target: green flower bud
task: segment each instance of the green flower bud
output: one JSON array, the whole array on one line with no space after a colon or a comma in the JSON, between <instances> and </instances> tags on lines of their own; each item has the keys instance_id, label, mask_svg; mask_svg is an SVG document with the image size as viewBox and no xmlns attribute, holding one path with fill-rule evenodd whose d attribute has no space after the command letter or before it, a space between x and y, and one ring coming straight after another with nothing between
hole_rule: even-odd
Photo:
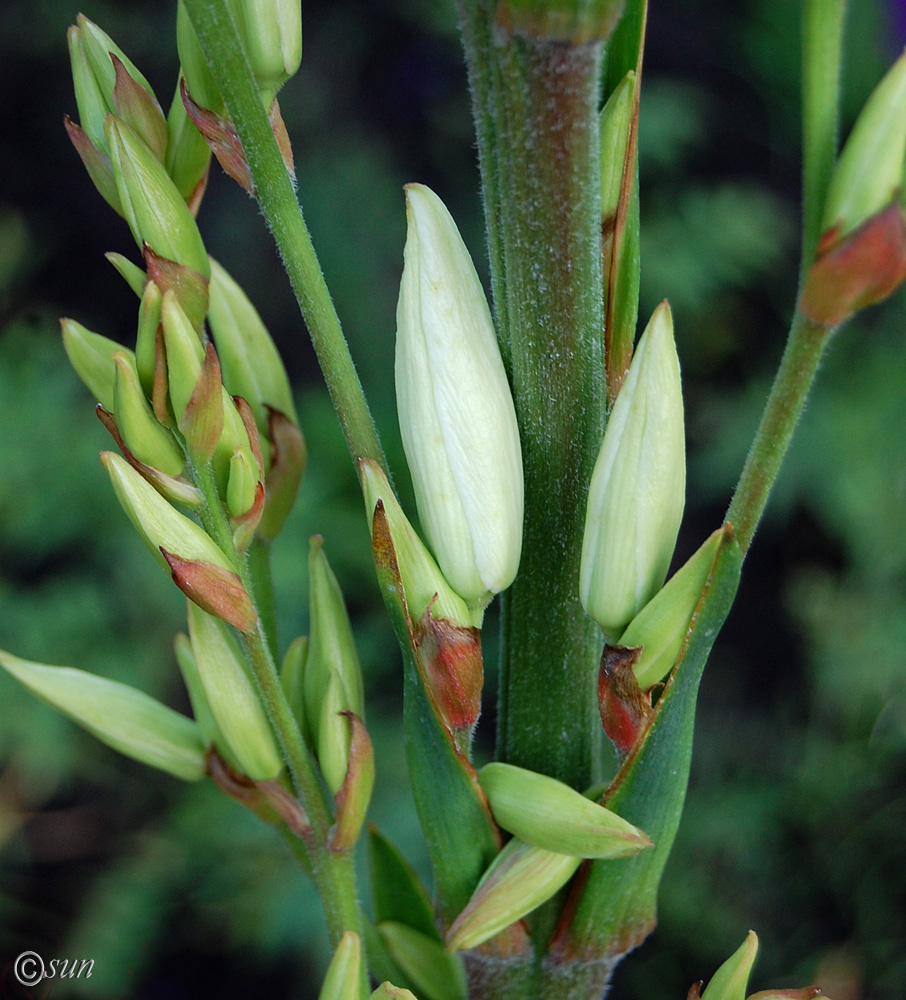
<instances>
[{"instance_id":1,"label":"green flower bud","mask_svg":"<svg viewBox=\"0 0 906 1000\"><path fill-rule=\"evenodd\" d=\"M268 408L278 410L298 425L298 420L289 380L278 351L257 311L242 289L218 262L212 260L208 321L219 355L225 384L231 394L242 396L251 406L261 435L268 435Z\"/></svg>"},{"instance_id":2,"label":"green flower bud","mask_svg":"<svg viewBox=\"0 0 906 1000\"><path fill-rule=\"evenodd\" d=\"M408 233L397 314L396 391L402 440L412 475L421 522L441 568L455 590L469 603L482 605L512 582L520 561L523 515L523 480L521 450L514 407L484 292L456 225L439 198L423 185L408 185L407 192Z\"/></svg>"},{"instance_id":3,"label":"green flower bud","mask_svg":"<svg viewBox=\"0 0 906 1000\"><path fill-rule=\"evenodd\" d=\"M750 930L745 940L738 950L719 968L710 981L700 1000L745 1000L747 983L758 950L758 940L755 932Z\"/></svg>"},{"instance_id":4,"label":"green flower bud","mask_svg":"<svg viewBox=\"0 0 906 1000\"><path fill-rule=\"evenodd\" d=\"M63 317L60 321L65 351L74 370L93 396L106 411L113 412L116 369L113 356L119 352L130 358L133 353L111 339L92 332L75 321Z\"/></svg>"},{"instance_id":5,"label":"green flower bud","mask_svg":"<svg viewBox=\"0 0 906 1000\"><path fill-rule=\"evenodd\" d=\"M646 691L666 677L675 663L684 643L693 615L711 571L724 531L718 528L634 618L620 638L619 645L627 647L642 647L642 651L633 668L639 687Z\"/></svg>"},{"instance_id":6,"label":"green flower bud","mask_svg":"<svg viewBox=\"0 0 906 1000\"><path fill-rule=\"evenodd\" d=\"M317 718L317 728L314 738L320 769L330 793L335 796L343 786L347 774L352 733L349 719L343 713L346 709L344 704L345 694L342 681L336 670L331 670L326 685L318 704L318 715L311 718Z\"/></svg>"},{"instance_id":7,"label":"green flower bud","mask_svg":"<svg viewBox=\"0 0 906 1000\"><path fill-rule=\"evenodd\" d=\"M294 716L299 724L302 732L306 732L306 727L304 709L304 675L308 653L309 643L307 637L301 636L292 641L286 651L280 670L281 684Z\"/></svg>"},{"instance_id":8,"label":"green flower bud","mask_svg":"<svg viewBox=\"0 0 906 1000\"><path fill-rule=\"evenodd\" d=\"M361 976L361 942L359 936L351 931L346 931L341 938L328 967L318 1000L350 1000L359 996L359 987Z\"/></svg>"},{"instance_id":9,"label":"green flower bud","mask_svg":"<svg viewBox=\"0 0 906 1000\"><path fill-rule=\"evenodd\" d=\"M238 646L228 628L220 621L189 602L187 606L190 638L195 659L210 709L227 745L246 774L257 781L274 778L282 767L282 760L271 727L254 685L248 673Z\"/></svg>"},{"instance_id":10,"label":"green flower bud","mask_svg":"<svg viewBox=\"0 0 906 1000\"><path fill-rule=\"evenodd\" d=\"M132 129L112 116L106 120L105 128L117 190L126 220L139 247L147 244L155 254L193 269L205 279L210 277L210 268L203 242L192 214L164 167Z\"/></svg>"},{"instance_id":11,"label":"green flower bud","mask_svg":"<svg viewBox=\"0 0 906 1000\"><path fill-rule=\"evenodd\" d=\"M228 509L232 517L240 517L250 511L256 501L258 481L258 468L251 454L240 449L236 449L231 457L230 464L230 470L226 496Z\"/></svg>"},{"instance_id":12,"label":"green flower bud","mask_svg":"<svg viewBox=\"0 0 906 1000\"><path fill-rule=\"evenodd\" d=\"M120 456L112 452L101 452L101 460L110 478L120 504L158 561L166 568L171 568L160 549L178 555L182 560L204 562L234 573L236 568L222 551L200 526L174 509L153 487Z\"/></svg>"},{"instance_id":13,"label":"green flower bud","mask_svg":"<svg viewBox=\"0 0 906 1000\"><path fill-rule=\"evenodd\" d=\"M448 950L468 950L478 946L523 917L551 898L573 875L581 863L580 858L553 852L529 845L514 837L497 856L480 881L469 902L450 927L445 938Z\"/></svg>"},{"instance_id":14,"label":"green flower bud","mask_svg":"<svg viewBox=\"0 0 906 1000\"><path fill-rule=\"evenodd\" d=\"M404 974L427 1000L465 1000L467 990L463 966L458 956L451 955L436 938L427 935L403 923L395 921L384 921L377 925L377 930L388 952Z\"/></svg>"},{"instance_id":15,"label":"green flower bud","mask_svg":"<svg viewBox=\"0 0 906 1000\"><path fill-rule=\"evenodd\" d=\"M204 109L220 113L224 107L223 101L209 68L182 0L177 5L177 20L176 25L177 47L183 75L188 90L194 101Z\"/></svg>"},{"instance_id":16,"label":"green flower bud","mask_svg":"<svg viewBox=\"0 0 906 1000\"><path fill-rule=\"evenodd\" d=\"M134 358L121 351L116 351L113 356L116 369L114 397L114 410L117 426L127 447L139 461L159 470L168 476L175 477L181 475L185 462L184 454L168 430L157 421L140 386Z\"/></svg>"},{"instance_id":17,"label":"green flower bud","mask_svg":"<svg viewBox=\"0 0 906 1000\"><path fill-rule=\"evenodd\" d=\"M891 202L902 185L906 147L906 52L891 68L872 93L859 116L841 153L829 185L825 207L823 226L825 230L836 229L835 238L841 238L882 210Z\"/></svg>"},{"instance_id":18,"label":"green flower bud","mask_svg":"<svg viewBox=\"0 0 906 1000\"><path fill-rule=\"evenodd\" d=\"M123 94L125 83L118 74L115 60L119 62L126 76L144 94L150 108L156 110L161 123L149 123L150 146L156 143L163 117L152 90L146 79L110 37L84 15L79 15L76 26L69 27L67 36L74 86L81 126L94 146L105 154L109 153L104 131L104 123L108 114L127 115L133 110L130 99L135 100L131 92ZM128 124L134 128L139 121L133 113Z\"/></svg>"},{"instance_id":19,"label":"green flower bud","mask_svg":"<svg viewBox=\"0 0 906 1000\"><path fill-rule=\"evenodd\" d=\"M580 573L580 596L587 613L601 625L608 638L617 636L663 584L672 556L684 506L685 474L685 443L680 375L669 306L664 302L657 308L638 344L626 378L614 405L590 483Z\"/></svg>"},{"instance_id":20,"label":"green flower bud","mask_svg":"<svg viewBox=\"0 0 906 1000\"><path fill-rule=\"evenodd\" d=\"M396 987L389 982L385 981L376 989L371 994L370 1000L418 1000L412 992L407 989Z\"/></svg>"},{"instance_id":21,"label":"green flower bud","mask_svg":"<svg viewBox=\"0 0 906 1000\"><path fill-rule=\"evenodd\" d=\"M205 357L205 349L174 292L170 290L164 294L161 309L161 321L166 354L169 395L175 417L180 421L184 415L200 378Z\"/></svg>"},{"instance_id":22,"label":"green flower bud","mask_svg":"<svg viewBox=\"0 0 906 1000\"><path fill-rule=\"evenodd\" d=\"M413 621L418 621L430 605L432 618L449 620L466 627L480 625L482 614L473 615L462 598L450 587L433 558L412 527L402 510L384 473L377 463L367 459L360 462L360 473L368 517L371 524L378 501L382 504L392 538L409 614Z\"/></svg>"},{"instance_id":23,"label":"green flower bud","mask_svg":"<svg viewBox=\"0 0 906 1000\"><path fill-rule=\"evenodd\" d=\"M265 104L269 108L274 96L284 83L299 70L302 52L302 13L300 0L233 0L232 10L236 24L244 41L245 50Z\"/></svg>"},{"instance_id":24,"label":"green flower bud","mask_svg":"<svg viewBox=\"0 0 906 1000\"><path fill-rule=\"evenodd\" d=\"M508 764L495 762L485 766L478 772L478 779L488 798L494 818L501 827L527 843L546 850L583 858L614 858L634 855L652 844L647 835L622 818L556 779Z\"/></svg>"},{"instance_id":25,"label":"green flower bud","mask_svg":"<svg viewBox=\"0 0 906 1000\"><path fill-rule=\"evenodd\" d=\"M179 669L186 687L193 713L205 746L215 745L222 754L225 750L225 742L210 708L189 638L185 633L178 633L174 639L174 651Z\"/></svg>"},{"instance_id":26,"label":"green flower bud","mask_svg":"<svg viewBox=\"0 0 906 1000\"><path fill-rule=\"evenodd\" d=\"M616 87L605 104L600 117L600 135L601 209L602 219L612 221L616 214L619 202L630 129L632 121L636 74L631 70Z\"/></svg>"},{"instance_id":27,"label":"green flower bud","mask_svg":"<svg viewBox=\"0 0 906 1000\"><path fill-rule=\"evenodd\" d=\"M207 184L211 158L211 152L203 137L193 123L182 100L180 89L182 78L173 98L167 118L168 141L164 163L167 170L181 196L186 202L193 216L197 215Z\"/></svg>"},{"instance_id":28,"label":"green flower bud","mask_svg":"<svg viewBox=\"0 0 906 1000\"><path fill-rule=\"evenodd\" d=\"M364 714L364 701L362 673L348 615L339 585L323 551L323 538L314 535L310 541L309 564L309 598L310 634L304 681L305 715L312 722L322 717L322 704L335 675L338 686L335 697L336 705L331 712L351 711L362 718Z\"/></svg>"},{"instance_id":29,"label":"green flower bud","mask_svg":"<svg viewBox=\"0 0 906 1000\"><path fill-rule=\"evenodd\" d=\"M141 386L146 396L151 399L153 391L155 370L157 362L157 332L161 322L162 306L162 292L155 282L148 280L141 293L136 341L135 362Z\"/></svg>"},{"instance_id":30,"label":"green flower bud","mask_svg":"<svg viewBox=\"0 0 906 1000\"><path fill-rule=\"evenodd\" d=\"M124 755L188 781L201 779L205 771L203 743L196 723L145 694L126 685L73 668L48 666L20 659L0 650L0 665L38 697L70 718L100 740Z\"/></svg>"}]
</instances>

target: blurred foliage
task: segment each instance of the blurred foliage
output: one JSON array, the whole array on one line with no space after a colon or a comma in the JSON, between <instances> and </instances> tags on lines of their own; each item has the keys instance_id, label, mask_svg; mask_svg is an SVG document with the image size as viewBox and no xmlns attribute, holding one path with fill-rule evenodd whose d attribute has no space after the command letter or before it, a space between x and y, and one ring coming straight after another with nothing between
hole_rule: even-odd
<instances>
[{"instance_id":1,"label":"blurred foliage","mask_svg":"<svg viewBox=\"0 0 906 1000\"><path fill-rule=\"evenodd\" d=\"M763 940L752 988L817 981L834 1000L895 1000L906 977L906 530L906 413L903 391L905 309L902 297L842 330L824 369L745 572L740 598L704 679L696 757L687 810L663 889L660 926L651 941L619 968L613 996L682 998L691 982L709 975L753 926ZM5 174L0 217L0 644L30 658L79 666L122 679L185 709L171 650L172 633L184 627L182 601L151 561L116 505L95 455L110 444L61 351L55 317L67 313L106 335L130 339L136 300L100 257L106 249L135 254L124 226L96 197L59 125L74 108L63 33L78 9L64 0L7 0L0 9L0 85L6 95L0 151ZM0 968L22 950L95 958L91 997L314 996L325 947L318 902L275 835L205 784L185 787L118 757L1 678L0 691ZM652 0L641 131L643 318L665 295L673 301L684 374L690 444L689 506L677 557L685 558L722 515L766 396L795 292L798 218L798 5L784 0ZM392 336L404 230L401 184L418 178L443 193L481 267L483 236L466 87L452 5L412 0L309 0L302 71L280 98L296 151L300 197L400 483L408 490L392 406ZM253 204L216 172L200 220L209 247L246 286L283 349L295 381L311 458L299 503L274 552L283 643L307 631L306 539L320 532L351 607L367 676L369 721L380 769L372 816L424 871L425 855L409 801L400 726L399 658L376 592L356 481L275 253ZM175 72L170 1L96 0L82 9L114 36L168 101ZM851 16L844 109L848 122L904 38L896 5L862 0ZM481 726L482 747L493 745L491 703Z\"/></svg>"}]
</instances>

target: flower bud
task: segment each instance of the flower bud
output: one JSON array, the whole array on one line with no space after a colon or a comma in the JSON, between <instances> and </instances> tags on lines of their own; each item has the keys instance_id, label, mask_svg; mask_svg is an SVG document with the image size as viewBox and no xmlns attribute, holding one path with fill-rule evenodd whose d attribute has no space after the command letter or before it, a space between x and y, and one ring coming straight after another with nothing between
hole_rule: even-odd
<instances>
[{"instance_id":1,"label":"flower bud","mask_svg":"<svg viewBox=\"0 0 906 1000\"><path fill-rule=\"evenodd\" d=\"M189 638L185 633L178 633L174 639L174 651L179 669L186 687L193 714L205 746L215 745L221 753L228 753L228 749L210 708Z\"/></svg>"},{"instance_id":2,"label":"flower bud","mask_svg":"<svg viewBox=\"0 0 906 1000\"><path fill-rule=\"evenodd\" d=\"M103 130L107 114L114 114L126 121L161 158L166 142L166 129L161 109L147 80L107 34L82 14L78 16L76 26L72 26L67 34L74 86L81 125L95 147L105 153L109 152Z\"/></svg>"},{"instance_id":3,"label":"flower bud","mask_svg":"<svg viewBox=\"0 0 906 1000\"><path fill-rule=\"evenodd\" d=\"M269 108L276 93L299 69L302 52L302 17L301 0L235 0L232 9L236 25L242 37L251 68L261 92L265 107Z\"/></svg>"},{"instance_id":4,"label":"flower bud","mask_svg":"<svg viewBox=\"0 0 906 1000\"><path fill-rule=\"evenodd\" d=\"M377 925L377 931L390 956L420 994L435 1000L461 1000L468 995L462 962L457 956L451 955L435 937L429 936L404 923L396 921L383 921Z\"/></svg>"},{"instance_id":5,"label":"flower bud","mask_svg":"<svg viewBox=\"0 0 906 1000\"><path fill-rule=\"evenodd\" d=\"M285 653L280 670L280 679L283 690L295 718L299 724L302 732L306 732L304 709L304 674L308 653L309 644L307 636L300 636L291 642Z\"/></svg>"},{"instance_id":6,"label":"flower bud","mask_svg":"<svg viewBox=\"0 0 906 1000\"><path fill-rule=\"evenodd\" d=\"M495 820L501 827L527 843L546 850L583 858L614 858L634 855L652 844L648 836L627 821L554 778L504 763L495 762L485 766L478 772L478 780L488 798Z\"/></svg>"},{"instance_id":7,"label":"flower bud","mask_svg":"<svg viewBox=\"0 0 906 1000\"><path fill-rule=\"evenodd\" d=\"M351 850L358 841L371 799L375 776L374 757L372 743L363 722L354 712L344 711L341 718L349 724L350 737L345 756L345 769L341 785L334 794L336 807L336 820L329 833L328 846L333 851ZM325 771L325 781L329 772Z\"/></svg>"},{"instance_id":8,"label":"flower bud","mask_svg":"<svg viewBox=\"0 0 906 1000\"><path fill-rule=\"evenodd\" d=\"M478 884L469 902L450 927L445 938L448 950L468 950L478 946L523 917L551 898L573 875L581 863L581 859L531 846L514 837L497 856Z\"/></svg>"},{"instance_id":9,"label":"flower bud","mask_svg":"<svg viewBox=\"0 0 906 1000\"><path fill-rule=\"evenodd\" d=\"M177 49L186 86L194 101L204 109L218 113L224 109L224 103L206 61L194 29L183 2L179 0L177 8L176 34L177 38Z\"/></svg>"},{"instance_id":10,"label":"flower bud","mask_svg":"<svg viewBox=\"0 0 906 1000\"><path fill-rule=\"evenodd\" d=\"M89 391L105 410L112 412L114 408L114 391L116 376L114 356L119 351L129 358L133 353L111 339L92 332L77 322L64 317L60 321L65 351L74 370Z\"/></svg>"},{"instance_id":11,"label":"flower bud","mask_svg":"<svg viewBox=\"0 0 906 1000\"><path fill-rule=\"evenodd\" d=\"M249 453L238 448L231 455L229 477L226 496L228 510L233 518L237 518L247 513L254 505L257 497L258 477L258 467Z\"/></svg>"},{"instance_id":12,"label":"flower bud","mask_svg":"<svg viewBox=\"0 0 906 1000\"><path fill-rule=\"evenodd\" d=\"M750 930L745 940L738 950L720 967L711 979L700 1000L745 1000L747 983L758 950L758 940L755 932Z\"/></svg>"},{"instance_id":13,"label":"flower bud","mask_svg":"<svg viewBox=\"0 0 906 1000\"><path fill-rule=\"evenodd\" d=\"M235 573L235 567L223 552L198 524L178 512L137 472L121 457L112 452L101 452L101 460L110 478L119 502L142 537L162 566L171 568L161 550L178 555L182 560L202 562Z\"/></svg>"},{"instance_id":14,"label":"flower bud","mask_svg":"<svg viewBox=\"0 0 906 1000\"><path fill-rule=\"evenodd\" d=\"M407 186L408 233L397 314L396 387L400 426L422 525L441 568L455 590L470 604L482 605L512 582L518 568L522 541L523 501L522 458L515 412L485 295L470 257L455 224L439 197L422 185Z\"/></svg>"},{"instance_id":15,"label":"flower bud","mask_svg":"<svg viewBox=\"0 0 906 1000\"><path fill-rule=\"evenodd\" d=\"M637 75L631 70L619 83L606 102L600 116L601 180L601 214L605 224L610 220L610 232L618 208L631 123L633 115L633 102Z\"/></svg>"},{"instance_id":16,"label":"flower bud","mask_svg":"<svg viewBox=\"0 0 906 1000\"><path fill-rule=\"evenodd\" d=\"M361 974L361 942L359 936L351 931L345 931L335 951L327 970L319 995L318 1000L347 1000L358 997Z\"/></svg>"},{"instance_id":17,"label":"flower bud","mask_svg":"<svg viewBox=\"0 0 906 1000\"><path fill-rule=\"evenodd\" d=\"M619 645L626 647L642 647L641 654L632 668L640 688L646 691L666 677L677 660L688 632L692 617L709 576L723 535L723 529L717 529L634 618L620 638Z\"/></svg>"},{"instance_id":18,"label":"flower bud","mask_svg":"<svg viewBox=\"0 0 906 1000\"><path fill-rule=\"evenodd\" d=\"M167 476L176 477L180 475L185 463L184 454L170 432L157 421L139 383L134 359L121 350L113 354L116 371L114 395L114 412L118 428L126 445L139 461L162 472Z\"/></svg>"},{"instance_id":19,"label":"flower bud","mask_svg":"<svg viewBox=\"0 0 906 1000\"><path fill-rule=\"evenodd\" d=\"M196 723L145 694L124 684L72 668L48 666L20 659L0 650L0 664L35 695L73 720L97 738L119 752L184 780L197 780L204 776L204 746Z\"/></svg>"},{"instance_id":20,"label":"flower bud","mask_svg":"<svg viewBox=\"0 0 906 1000\"><path fill-rule=\"evenodd\" d=\"M666 302L658 306L638 344L628 373L614 405L590 482L580 573L580 597L587 613L601 625L607 638L616 637L661 587L669 567L683 511L685 483L685 443L679 366L674 342L671 312Z\"/></svg>"},{"instance_id":21,"label":"flower bud","mask_svg":"<svg viewBox=\"0 0 906 1000\"><path fill-rule=\"evenodd\" d=\"M344 714L344 691L342 682L336 670L331 670L318 704L318 715L311 718L316 722L314 739L319 765L326 784L331 794L335 796L343 786L349 763L349 754L352 733L349 720Z\"/></svg>"},{"instance_id":22,"label":"flower bud","mask_svg":"<svg viewBox=\"0 0 906 1000\"><path fill-rule=\"evenodd\" d=\"M188 406L200 378L206 350L181 306L175 292L169 291L163 295L161 311L161 322L166 354L168 388L170 401L177 421L181 420Z\"/></svg>"},{"instance_id":23,"label":"flower bud","mask_svg":"<svg viewBox=\"0 0 906 1000\"><path fill-rule=\"evenodd\" d=\"M310 636L304 678L305 714L313 725L322 715L322 705L331 683L335 688L333 714L344 711L352 711L361 718L364 713L364 702L362 672L355 646L351 626L339 585L323 550L323 538L314 535L310 541L309 564L309 596Z\"/></svg>"},{"instance_id":24,"label":"flower bud","mask_svg":"<svg viewBox=\"0 0 906 1000\"><path fill-rule=\"evenodd\" d=\"M407 989L394 986L389 982L385 981L376 989L371 993L370 1000L418 1000L412 992Z\"/></svg>"},{"instance_id":25,"label":"flower bud","mask_svg":"<svg viewBox=\"0 0 906 1000\"><path fill-rule=\"evenodd\" d=\"M836 239L840 239L886 207L901 188L906 157L906 52L890 69L871 94L859 116L840 155L828 188L823 223L823 230L835 230Z\"/></svg>"},{"instance_id":26,"label":"flower bud","mask_svg":"<svg viewBox=\"0 0 906 1000\"><path fill-rule=\"evenodd\" d=\"M190 638L195 659L211 712L226 742L240 766L248 776L256 780L263 780L275 777L282 767L282 760L269 722L235 640L226 625L190 602L187 606Z\"/></svg>"},{"instance_id":27,"label":"flower bud","mask_svg":"<svg viewBox=\"0 0 906 1000\"><path fill-rule=\"evenodd\" d=\"M260 434L268 435L268 409L280 411L298 425L298 420L288 377L277 349L259 314L242 289L219 263L212 259L208 321L220 358L224 383L231 394L242 396L251 405Z\"/></svg>"},{"instance_id":28,"label":"flower bud","mask_svg":"<svg viewBox=\"0 0 906 1000\"><path fill-rule=\"evenodd\" d=\"M164 167L132 129L112 116L106 120L105 129L116 186L125 218L139 247L147 244L157 255L191 268L206 280L210 274L210 268L203 242L192 214Z\"/></svg>"},{"instance_id":29,"label":"flower bud","mask_svg":"<svg viewBox=\"0 0 906 1000\"><path fill-rule=\"evenodd\" d=\"M391 535L410 619L417 622L428 608L435 619L446 619L466 627L480 625L482 615L474 616L462 598L450 587L433 558L412 527L402 510L385 475L379 465L372 460L364 459L360 462L360 473L369 521L372 527L376 507L380 502Z\"/></svg>"},{"instance_id":30,"label":"flower bud","mask_svg":"<svg viewBox=\"0 0 906 1000\"><path fill-rule=\"evenodd\" d=\"M157 363L157 333L161 322L162 300L162 291L156 283L148 280L141 292L141 300L138 319L135 355L135 363L142 389L147 397L151 398L153 391L155 370Z\"/></svg>"},{"instance_id":31,"label":"flower bud","mask_svg":"<svg viewBox=\"0 0 906 1000\"><path fill-rule=\"evenodd\" d=\"M192 215L196 218L207 185L211 158L211 152L206 142L190 118L181 95L182 77L172 101L167 118L168 142L164 164L177 189L187 204Z\"/></svg>"}]
</instances>

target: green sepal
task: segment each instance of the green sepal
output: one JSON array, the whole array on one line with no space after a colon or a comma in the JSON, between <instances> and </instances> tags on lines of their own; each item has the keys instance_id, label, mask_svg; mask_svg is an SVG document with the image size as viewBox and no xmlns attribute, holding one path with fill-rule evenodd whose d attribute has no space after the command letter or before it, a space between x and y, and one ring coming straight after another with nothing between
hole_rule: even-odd
<instances>
[{"instance_id":1,"label":"green sepal","mask_svg":"<svg viewBox=\"0 0 906 1000\"><path fill-rule=\"evenodd\" d=\"M186 202L193 216L197 214L208 180L211 156L209 147L189 117L181 97L180 88L178 84L167 117L167 128L168 138L165 161L165 166L177 189Z\"/></svg>"},{"instance_id":2,"label":"green sepal","mask_svg":"<svg viewBox=\"0 0 906 1000\"><path fill-rule=\"evenodd\" d=\"M113 412L114 408L114 390L116 377L115 352L122 352L128 357L133 353L115 341L89 330L77 322L63 317L60 321L65 351L77 375L104 409Z\"/></svg>"},{"instance_id":3,"label":"green sepal","mask_svg":"<svg viewBox=\"0 0 906 1000\"><path fill-rule=\"evenodd\" d=\"M389 921L402 922L419 931L440 941L440 936L435 926L433 909L428 894L415 871L397 847L373 825L368 830L369 857L375 918L378 923Z\"/></svg>"},{"instance_id":4,"label":"green sepal","mask_svg":"<svg viewBox=\"0 0 906 1000\"><path fill-rule=\"evenodd\" d=\"M557 930L551 952L561 960L577 954L616 958L641 943L654 926L658 886L678 827L688 783L698 687L708 655L733 602L738 586L742 557L732 529L728 524L709 580L684 648L646 725L609 788L602 803L648 834L656 847L618 863L603 861L591 863L587 880L574 891L579 896L567 902L565 911L571 915Z\"/></svg>"},{"instance_id":5,"label":"green sepal","mask_svg":"<svg viewBox=\"0 0 906 1000\"><path fill-rule=\"evenodd\" d=\"M458 748L437 707L429 696L425 679L421 674L414 637L414 630L405 598L394 543L384 511L383 501L379 499L374 509L372 524L372 540L379 585L404 659L404 728L407 735L406 746L413 795L433 866L442 920L448 922L465 907L482 875L499 851L500 837L471 764Z\"/></svg>"},{"instance_id":6,"label":"green sepal","mask_svg":"<svg viewBox=\"0 0 906 1000\"><path fill-rule=\"evenodd\" d=\"M319 995L318 1000L353 1000L358 997L361 972L361 940L356 933L347 930L343 935L335 951L327 970Z\"/></svg>"},{"instance_id":7,"label":"green sepal","mask_svg":"<svg viewBox=\"0 0 906 1000\"><path fill-rule=\"evenodd\" d=\"M711 979L700 1000L745 1000L747 984L758 949L758 940L756 934L750 930L740 948L727 960L723 963Z\"/></svg>"},{"instance_id":8,"label":"green sepal","mask_svg":"<svg viewBox=\"0 0 906 1000\"><path fill-rule=\"evenodd\" d=\"M420 1000L409 989L394 986L391 982L384 981L371 994L370 1000Z\"/></svg>"},{"instance_id":9,"label":"green sepal","mask_svg":"<svg viewBox=\"0 0 906 1000\"><path fill-rule=\"evenodd\" d=\"M205 774L204 745L196 723L130 686L74 668L49 666L21 659L0 650L0 664L35 695L77 723L101 741L121 753L184 780L198 780Z\"/></svg>"},{"instance_id":10,"label":"green sepal","mask_svg":"<svg viewBox=\"0 0 906 1000\"><path fill-rule=\"evenodd\" d=\"M122 254L115 252L107 252L105 257L138 297L142 298L147 280L147 275L141 268Z\"/></svg>"},{"instance_id":11,"label":"green sepal","mask_svg":"<svg viewBox=\"0 0 906 1000\"><path fill-rule=\"evenodd\" d=\"M463 966L460 958L447 952L442 944L432 935L426 935L401 922L387 921L377 924L377 930L392 958L412 983L418 995L426 1000L466 1000L466 984Z\"/></svg>"},{"instance_id":12,"label":"green sepal","mask_svg":"<svg viewBox=\"0 0 906 1000\"><path fill-rule=\"evenodd\" d=\"M135 353L138 376L145 394L150 401L153 394L155 367L157 363L157 333L161 323L162 291L156 282L148 280L140 292L141 300L139 311Z\"/></svg>"}]
</instances>

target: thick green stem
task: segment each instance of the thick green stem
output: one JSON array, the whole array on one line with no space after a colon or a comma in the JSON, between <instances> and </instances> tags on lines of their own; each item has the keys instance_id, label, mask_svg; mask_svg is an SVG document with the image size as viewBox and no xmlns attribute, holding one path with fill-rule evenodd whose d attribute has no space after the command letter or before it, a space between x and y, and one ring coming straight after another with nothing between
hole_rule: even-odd
<instances>
[{"instance_id":1,"label":"thick green stem","mask_svg":"<svg viewBox=\"0 0 906 1000\"><path fill-rule=\"evenodd\" d=\"M373 458L386 470L384 454L334 306L322 272L290 178L282 158L225 0L185 0L185 5L213 75L241 141L254 181L257 200L272 232L304 318L353 459Z\"/></svg>"},{"instance_id":2,"label":"thick green stem","mask_svg":"<svg viewBox=\"0 0 906 1000\"><path fill-rule=\"evenodd\" d=\"M823 354L834 330L813 323L797 312L781 362L758 429L726 517L733 526L743 555L748 550L803 408Z\"/></svg>"},{"instance_id":3,"label":"thick green stem","mask_svg":"<svg viewBox=\"0 0 906 1000\"><path fill-rule=\"evenodd\" d=\"M584 787L594 778L598 734L594 690L600 652L598 630L585 615L578 599L578 573L588 479L602 436L605 417L598 130L598 106L601 46L493 37L493 5L485 0L464 0L460 7L478 131L498 329L510 374L521 434L526 486L524 543L519 577L504 598L498 740L498 757Z\"/></svg>"}]
</instances>

